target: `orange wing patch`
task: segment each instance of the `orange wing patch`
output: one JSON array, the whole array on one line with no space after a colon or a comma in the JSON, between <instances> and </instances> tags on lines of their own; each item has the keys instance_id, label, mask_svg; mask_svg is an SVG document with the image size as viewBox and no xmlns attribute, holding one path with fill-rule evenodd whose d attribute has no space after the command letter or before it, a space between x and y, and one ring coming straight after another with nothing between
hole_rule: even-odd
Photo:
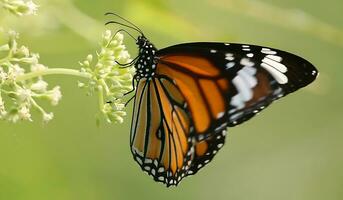
<instances>
[{"instance_id":1,"label":"orange wing patch","mask_svg":"<svg viewBox=\"0 0 343 200\"><path fill-rule=\"evenodd\" d=\"M167 55L169 56L164 56L160 58L163 59L163 60L183 67L183 68L200 75L208 76L212 77L220 75L220 71L214 66L206 59L201 57L193 56L173 55Z\"/></svg>"},{"instance_id":2,"label":"orange wing patch","mask_svg":"<svg viewBox=\"0 0 343 200\"><path fill-rule=\"evenodd\" d=\"M165 64L159 63L157 69L157 73L161 75L166 75L172 77L175 83L178 87L185 98L190 110L192 114L194 125L197 133L200 134L204 133L208 130L211 125L212 121L223 115L227 109L227 100L222 93L223 89L229 89L229 85L228 81L222 78L212 78L218 75L216 70L213 70L211 76L205 77L199 77L196 79L190 75L169 66ZM173 61L173 65L179 63L178 61ZM211 70L208 71L206 70L207 75L211 73ZM169 61L176 57L170 56ZM182 65L182 67L189 68L189 66ZM194 71L199 68L194 67ZM202 75L206 75L203 72ZM210 66L213 68L215 66Z\"/></svg>"},{"instance_id":3,"label":"orange wing patch","mask_svg":"<svg viewBox=\"0 0 343 200\"><path fill-rule=\"evenodd\" d=\"M148 86L145 80L141 80L139 87L140 89L136 92L141 95L136 97L136 101L138 106L136 106L134 116L138 116L133 120L132 132L131 139L133 139L134 146L138 151L143 152L142 150L144 149L145 133L147 129L148 123L146 120L147 116L147 107L145 106L147 103L148 94L146 91L148 87Z\"/></svg>"},{"instance_id":4,"label":"orange wing patch","mask_svg":"<svg viewBox=\"0 0 343 200\"><path fill-rule=\"evenodd\" d=\"M196 156L202 156L206 154L204 153L206 153L208 149L208 145L205 139L204 141L202 141L196 144L195 150L196 154Z\"/></svg>"},{"instance_id":5,"label":"orange wing patch","mask_svg":"<svg viewBox=\"0 0 343 200\"><path fill-rule=\"evenodd\" d=\"M158 98L155 92L150 92L150 103L151 107L150 108L152 114L153 112L153 116L151 118L151 122L149 132L150 130L150 134L145 133L149 135L149 143L146 156L152 159L157 159L159 158L162 145L161 136L159 131L161 122L162 120L161 114L162 111L160 110ZM154 85L150 83L150 91L154 91ZM143 149L140 150L143 152Z\"/></svg>"},{"instance_id":6,"label":"orange wing patch","mask_svg":"<svg viewBox=\"0 0 343 200\"><path fill-rule=\"evenodd\" d=\"M205 97L209 103L209 104L211 110L212 118L216 119L216 118L224 112L225 112L226 106L225 108L225 103L227 102L220 100L224 98L223 97L222 93L216 82L207 79L203 79L199 81Z\"/></svg>"}]
</instances>

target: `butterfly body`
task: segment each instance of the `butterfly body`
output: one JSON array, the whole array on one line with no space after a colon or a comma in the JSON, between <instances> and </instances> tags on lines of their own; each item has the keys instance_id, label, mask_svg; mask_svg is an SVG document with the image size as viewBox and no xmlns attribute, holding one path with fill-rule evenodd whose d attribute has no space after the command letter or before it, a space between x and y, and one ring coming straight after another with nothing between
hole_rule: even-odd
<instances>
[{"instance_id":1,"label":"butterfly body","mask_svg":"<svg viewBox=\"0 0 343 200\"><path fill-rule=\"evenodd\" d=\"M168 186L176 185L186 176L194 174L210 162L224 144L228 127L236 126L251 118L264 109L274 101L312 82L317 76L317 71L311 63L295 55L282 51L270 48L253 45L225 43L189 43L176 45L159 50L143 36L137 38L139 53L138 58L134 65L136 69L136 87L135 102L131 129L130 144L133 157L145 172L154 177L154 180L164 183Z\"/></svg>"},{"instance_id":2,"label":"butterfly body","mask_svg":"<svg viewBox=\"0 0 343 200\"><path fill-rule=\"evenodd\" d=\"M148 79L155 75L156 65L157 67L157 62L155 56L155 55L157 51L156 47L148 40L144 37L140 36L137 40L137 44L139 49L139 55L140 55L137 61L134 66L135 66L136 70L136 79L138 80L142 78L148 78Z\"/></svg>"}]
</instances>

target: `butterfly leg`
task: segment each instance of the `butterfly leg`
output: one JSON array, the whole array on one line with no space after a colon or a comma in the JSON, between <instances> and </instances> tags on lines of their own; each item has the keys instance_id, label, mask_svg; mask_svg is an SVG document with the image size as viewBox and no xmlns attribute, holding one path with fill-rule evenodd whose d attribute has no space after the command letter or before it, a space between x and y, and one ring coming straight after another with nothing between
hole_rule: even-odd
<instances>
[{"instance_id":1,"label":"butterfly leg","mask_svg":"<svg viewBox=\"0 0 343 200\"><path fill-rule=\"evenodd\" d=\"M135 97L135 95L133 95L125 104L125 108Z\"/></svg>"},{"instance_id":2,"label":"butterfly leg","mask_svg":"<svg viewBox=\"0 0 343 200\"><path fill-rule=\"evenodd\" d=\"M120 66L122 67L120 68L125 68L130 67L136 62L139 57L140 56L138 56L134 58L131 62L123 64L124 63L120 63L117 61L115 61L117 65L118 64Z\"/></svg>"},{"instance_id":3,"label":"butterfly leg","mask_svg":"<svg viewBox=\"0 0 343 200\"><path fill-rule=\"evenodd\" d=\"M133 92L134 92L136 87L135 86L135 81L137 76L136 73L133 77L132 82L132 87L133 89L123 94L123 96L125 96ZM106 102L106 103L111 104L116 100L117 100L116 97L113 101L111 100ZM133 99L135 95L129 99L128 102L126 102L125 106Z\"/></svg>"},{"instance_id":4,"label":"butterfly leg","mask_svg":"<svg viewBox=\"0 0 343 200\"><path fill-rule=\"evenodd\" d=\"M135 95L131 96L133 97L129 97L131 98L125 103L125 107L134 99ZM114 99L114 101L108 101L105 103L111 104L116 100L118 99Z\"/></svg>"}]
</instances>

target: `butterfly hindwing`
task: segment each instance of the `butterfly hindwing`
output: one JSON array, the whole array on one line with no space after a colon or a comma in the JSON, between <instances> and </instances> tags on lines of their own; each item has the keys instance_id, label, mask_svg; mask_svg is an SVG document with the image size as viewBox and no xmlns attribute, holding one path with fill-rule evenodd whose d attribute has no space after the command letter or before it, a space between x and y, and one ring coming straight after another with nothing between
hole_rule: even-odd
<instances>
[{"instance_id":1,"label":"butterfly hindwing","mask_svg":"<svg viewBox=\"0 0 343 200\"><path fill-rule=\"evenodd\" d=\"M192 163L187 173L190 175L196 174L199 170L211 162L214 157L224 145L227 132L225 128L221 133L213 135L201 141L198 141L195 145L194 150L194 154L192 159Z\"/></svg>"},{"instance_id":2,"label":"butterfly hindwing","mask_svg":"<svg viewBox=\"0 0 343 200\"><path fill-rule=\"evenodd\" d=\"M130 144L134 158L144 171L153 176L156 181L162 182L168 185L177 185L180 180L188 174L189 167L194 153L194 149L191 138L192 133L191 130L192 122L183 97L179 91L171 81L165 78L155 78L148 80L144 78L139 81L135 97L135 103L132 123Z\"/></svg>"}]
</instances>

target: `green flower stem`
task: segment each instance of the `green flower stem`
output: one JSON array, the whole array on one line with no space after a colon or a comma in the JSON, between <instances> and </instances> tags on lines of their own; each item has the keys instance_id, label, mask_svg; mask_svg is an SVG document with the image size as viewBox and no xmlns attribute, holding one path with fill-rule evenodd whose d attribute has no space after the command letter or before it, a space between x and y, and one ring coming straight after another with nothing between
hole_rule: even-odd
<instances>
[{"instance_id":1,"label":"green flower stem","mask_svg":"<svg viewBox=\"0 0 343 200\"><path fill-rule=\"evenodd\" d=\"M103 111L104 105L104 95L103 86L99 85L101 86L98 86L98 92L99 104L99 108L101 112L105 112Z\"/></svg>"},{"instance_id":2,"label":"green flower stem","mask_svg":"<svg viewBox=\"0 0 343 200\"><path fill-rule=\"evenodd\" d=\"M100 81L101 85L105 91L105 94L108 95L109 95L110 91L110 90L106 83L104 79L101 79Z\"/></svg>"},{"instance_id":3,"label":"green flower stem","mask_svg":"<svg viewBox=\"0 0 343 200\"><path fill-rule=\"evenodd\" d=\"M38 71L27 73L23 75L16 77L16 81L18 82L27 80L38 77L46 75L68 75L80 77L90 79L92 78L92 75L90 73L86 72L81 72L78 70L62 68L49 68L47 69Z\"/></svg>"},{"instance_id":4,"label":"green flower stem","mask_svg":"<svg viewBox=\"0 0 343 200\"><path fill-rule=\"evenodd\" d=\"M36 101L32 98L30 98L30 101L33 106L40 112L43 114L46 114L45 110L40 106L38 105Z\"/></svg>"},{"instance_id":5,"label":"green flower stem","mask_svg":"<svg viewBox=\"0 0 343 200\"><path fill-rule=\"evenodd\" d=\"M12 52L9 52L7 56L1 59L0 58L0 63L3 63L8 62L12 55Z\"/></svg>"}]
</instances>

